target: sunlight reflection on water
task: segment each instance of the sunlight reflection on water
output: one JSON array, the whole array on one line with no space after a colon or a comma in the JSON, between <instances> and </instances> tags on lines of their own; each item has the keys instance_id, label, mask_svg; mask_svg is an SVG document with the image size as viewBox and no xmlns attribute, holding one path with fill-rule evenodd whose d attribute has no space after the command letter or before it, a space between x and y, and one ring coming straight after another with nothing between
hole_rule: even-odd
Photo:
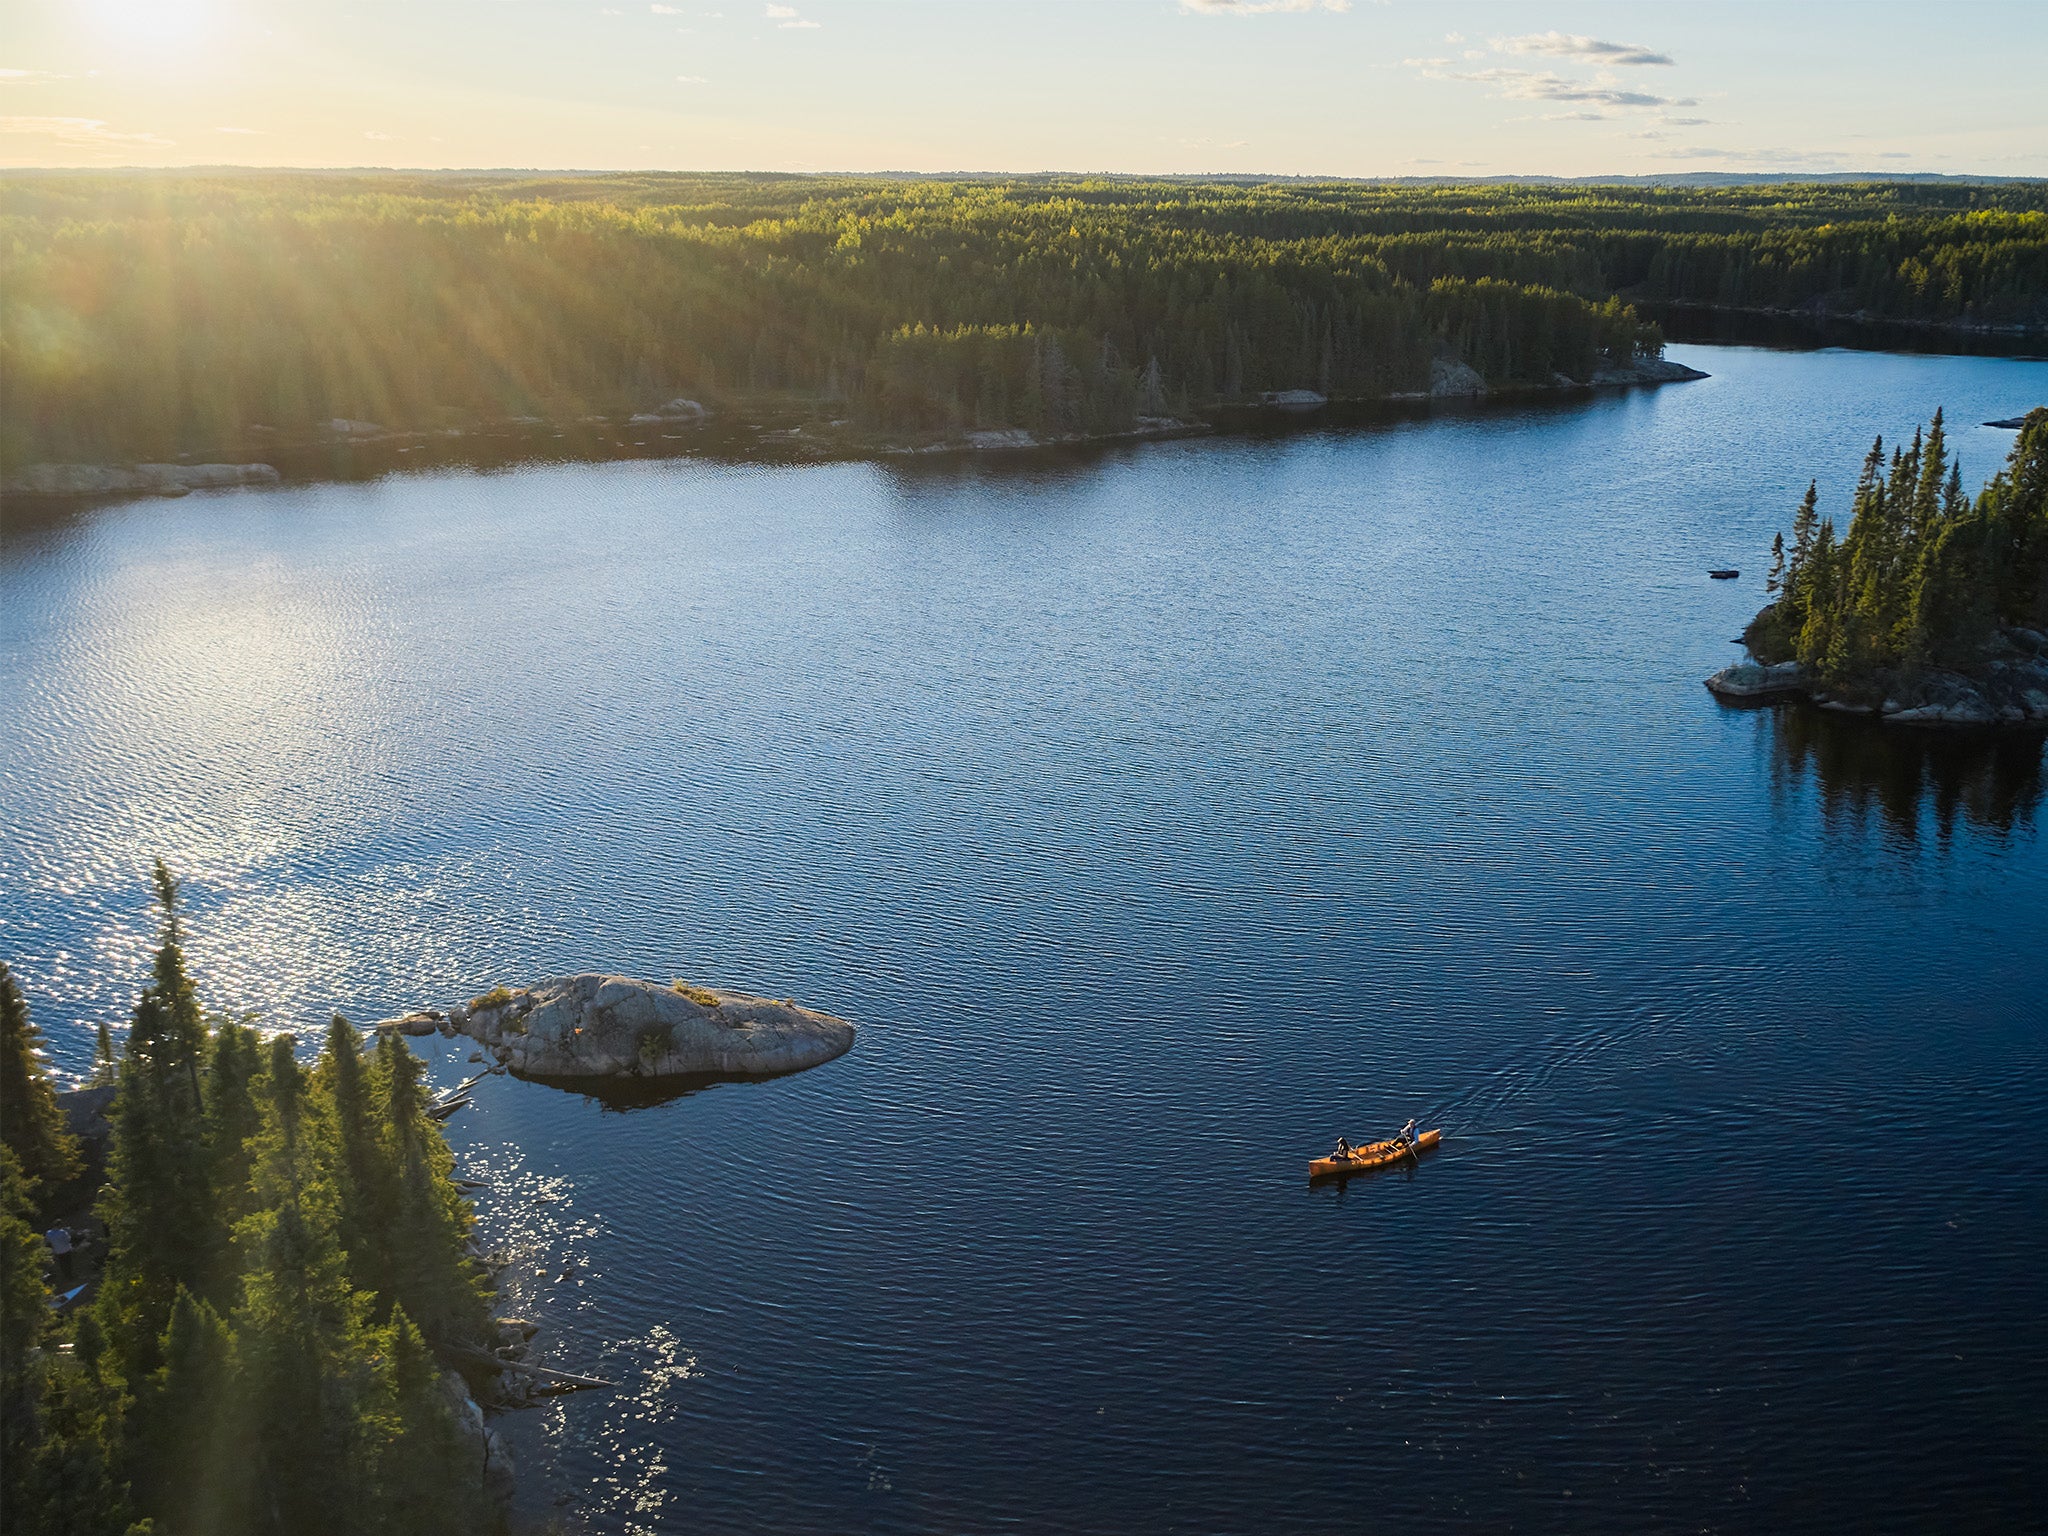
<instances>
[{"instance_id":1,"label":"sunlight reflection on water","mask_svg":"<svg viewBox=\"0 0 2048 1536\"><path fill-rule=\"evenodd\" d=\"M546 466L111 506L0 540L0 933L61 1063L83 1067L98 1019L122 1020L148 960L147 861L161 852L189 883L192 960L207 1001L304 1031L590 967L796 996L860 1023L853 1053L813 1072L626 1111L499 1077L449 1127L505 1275L504 1309L542 1323L538 1359L623 1383L507 1418L530 1500L592 1531L1328 1530L1358 1521L1630 1531L1699 1521L1790 1530L2025 1523L2048 1371L2039 1325L2048 884L2037 737L1989 746L1900 738L1798 712L1723 709L1699 686L1762 596L1754 573L1811 474L1839 503L1873 432L2008 415L2048 394L2042 363L1680 349L1716 377L1685 388L1332 432L1014 462L774 469L695 462ZM1306 1187L1306 1156L1414 1115L1448 1132L1430 1163L1342 1189ZM1959 428L1967 475L1988 474L2010 435Z\"/></svg>"}]
</instances>

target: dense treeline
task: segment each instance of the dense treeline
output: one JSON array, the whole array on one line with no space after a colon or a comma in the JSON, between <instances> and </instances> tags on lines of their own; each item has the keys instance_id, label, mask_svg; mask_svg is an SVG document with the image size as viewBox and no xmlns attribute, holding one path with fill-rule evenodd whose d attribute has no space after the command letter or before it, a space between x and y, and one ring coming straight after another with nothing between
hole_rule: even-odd
<instances>
[{"instance_id":1,"label":"dense treeline","mask_svg":"<svg viewBox=\"0 0 2048 1536\"><path fill-rule=\"evenodd\" d=\"M122 459L249 444L256 425L295 434L336 416L414 431L510 417L618 416L680 394L717 401L784 391L884 428L1099 430L1282 388L1364 397L1428 389L1435 359L1469 362L1493 385L1547 384L1660 348L1661 338L1617 297L1781 307L1820 303L1943 322L2048 322L2048 198L2041 187L1819 186L1698 190L1542 186L1438 187L1023 178L1001 182L752 176L512 177L239 173L15 176L0 181L0 459Z\"/></svg>"},{"instance_id":2,"label":"dense treeline","mask_svg":"<svg viewBox=\"0 0 2048 1536\"><path fill-rule=\"evenodd\" d=\"M158 865L163 938L115 1071L112 1155L99 1205L109 1244L98 1294L62 1322L54 1319L41 1271L47 1252L33 1222L53 1217L76 1164L18 985L1 967L7 1140L0 1164L0 1492L10 1536L201 1536L271 1533L455 1533L490 1529L495 1520L436 1351L480 1347L488 1332L488 1298L480 1271L464 1254L470 1215L450 1179L451 1159L422 1087L423 1064L394 1036L365 1057L352 1026L337 1017L315 1067L302 1066L287 1035L264 1041L242 1023L205 1018L185 967L175 884Z\"/></svg>"},{"instance_id":3,"label":"dense treeline","mask_svg":"<svg viewBox=\"0 0 2048 1536\"><path fill-rule=\"evenodd\" d=\"M1761 614L1746 638L1759 659L1804 661L1827 684L1852 691L1931 667L1967 667L1985 658L2006 626L2048 627L2048 410L2036 410L2026 420L2006 465L1972 502L1963 492L1959 469L1950 460L1940 411L1929 428L1887 459L1881 437L1866 456L1845 535L1819 513L1817 485L1810 486L1795 516L1790 550L1779 537L1770 585L1779 599Z\"/></svg>"}]
</instances>

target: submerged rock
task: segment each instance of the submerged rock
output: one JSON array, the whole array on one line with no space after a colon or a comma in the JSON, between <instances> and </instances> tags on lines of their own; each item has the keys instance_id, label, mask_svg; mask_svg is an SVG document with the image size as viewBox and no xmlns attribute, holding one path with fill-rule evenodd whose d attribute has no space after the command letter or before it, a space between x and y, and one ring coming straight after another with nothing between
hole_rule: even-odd
<instances>
[{"instance_id":1,"label":"submerged rock","mask_svg":"<svg viewBox=\"0 0 2048 1536\"><path fill-rule=\"evenodd\" d=\"M855 1029L849 1022L793 1004L736 992L594 974L549 979L526 989L500 988L448 1013L451 1028L477 1040L500 1062L519 1072L543 1078L638 1079L764 1076L801 1070L843 1055L854 1043Z\"/></svg>"}]
</instances>

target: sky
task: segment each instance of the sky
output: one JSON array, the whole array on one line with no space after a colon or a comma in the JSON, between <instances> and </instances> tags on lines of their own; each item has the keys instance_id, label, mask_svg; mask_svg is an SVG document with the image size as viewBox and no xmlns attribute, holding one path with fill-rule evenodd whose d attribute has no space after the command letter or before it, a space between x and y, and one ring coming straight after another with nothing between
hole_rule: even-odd
<instances>
[{"instance_id":1,"label":"sky","mask_svg":"<svg viewBox=\"0 0 2048 1536\"><path fill-rule=\"evenodd\" d=\"M218 165L1281 174L1344 177L1876 171L2048 176L2048 2L1880 0L1583 4L1320 0L396 0L0 0L0 166Z\"/></svg>"}]
</instances>

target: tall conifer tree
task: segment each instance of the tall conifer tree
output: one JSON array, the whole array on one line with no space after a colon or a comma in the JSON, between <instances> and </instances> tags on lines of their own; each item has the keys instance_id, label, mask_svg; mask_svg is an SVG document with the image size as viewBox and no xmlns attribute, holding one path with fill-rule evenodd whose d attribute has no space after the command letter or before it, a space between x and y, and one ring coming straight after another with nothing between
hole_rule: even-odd
<instances>
[{"instance_id":1,"label":"tall conifer tree","mask_svg":"<svg viewBox=\"0 0 2048 1536\"><path fill-rule=\"evenodd\" d=\"M113 1113L114 1135L101 1210L110 1234L111 1252L96 1306L124 1374L133 1382L157 1369L159 1343L180 1285L203 1291L214 1265L215 1209L211 1164L197 1073L205 1026L184 964L174 882L159 860L156 883L164 928L151 979L137 1002L121 1068Z\"/></svg>"},{"instance_id":2,"label":"tall conifer tree","mask_svg":"<svg viewBox=\"0 0 2048 1536\"><path fill-rule=\"evenodd\" d=\"M16 1155L23 1177L36 1189L37 1199L47 1200L80 1170L77 1143L66 1129L43 1054L41 1038L11 970L0 961L0 1142Z\"/></svg>"}]
</instances>

